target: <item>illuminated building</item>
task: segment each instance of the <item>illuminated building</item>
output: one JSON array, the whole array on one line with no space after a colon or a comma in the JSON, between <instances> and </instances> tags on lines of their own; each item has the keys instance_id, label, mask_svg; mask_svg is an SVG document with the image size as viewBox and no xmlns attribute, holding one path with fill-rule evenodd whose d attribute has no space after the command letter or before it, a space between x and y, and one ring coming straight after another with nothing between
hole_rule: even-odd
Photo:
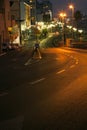
<instances>
[{"instance_id":1,"label":"illuminated building","mask_svg":"<svg viewBox=\"0 0 87 130\"><path fill-rule=\"evenodd\" d=\"M23 0L30 5L30 14L31 24L34 25L35 25L36 19L36 4L37 0Z\"/></svg>"},{"instance_id":2,"label":"illuminated building","mask_svg":"<svg viewBox=\"0 0 87 130\"><path fill-rule=\"evenodd\" d=\"M8 27L10 27L11 23L10 16L10 9L9 0L0 0L0 50L1 52L2 43L10 41L9 40Z\"/></svg>"},{"instance_id":3,"label":"illuminated building","mask_svg":"<svg viewBox=\"0 0 87 130\"><path fill-rule=\"evenodd\" d=\"M11 21L15 21L14 22L14 25L13 22L11 22L12 24L12 28L14 26L14 28L18 26L19 32L18 36L19 34L19 43L22 44L21 39L22 31L25 31L28 27L29 29L30 24L31 26L30 13L30 8L29 4L22 0L18 1L20 0L10 0L11 15Z\"/></svg>"}]
</instances>

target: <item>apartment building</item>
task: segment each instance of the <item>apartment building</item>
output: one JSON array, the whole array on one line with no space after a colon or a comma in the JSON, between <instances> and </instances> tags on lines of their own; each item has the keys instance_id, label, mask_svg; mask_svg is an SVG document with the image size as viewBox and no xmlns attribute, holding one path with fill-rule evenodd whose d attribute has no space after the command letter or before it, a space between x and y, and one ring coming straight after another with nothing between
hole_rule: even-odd
<instances>
[{"instance_id":1,"label":"apartment building","mask_svg":"<svg viewBox=\"0 0 87 130\"><path fill-rule=\"evenodd\" d=\"M48 0L40 0L42 1L38 1L36 4L36 19L38 22L43 21L44 22L48 22L52 21L52 16L53 18L52 13L53 15L52 10L52 3Z\"/></svg>"},{"instance_id":2,"label":"apartment building","mask_svg":"<svg viewBox=\"0 0 87 130\"><path fill-rule=\"evenodd\" d=\"M31 25L35 25L36 21L36 6L37 0L23 0L30 5L30 13Z\"/></svg>"},{"instance_id":3,"label":"apartment building","mask_svg":"<svg viewBox=\"0 0 87 130\"><path fill-rule=\"evenodd\" d=\"M35 22L46 21L51 21L53 16L52 15L52 2L51 4L50 0L23 0L30 5L30 13L31 25L35 25L37 23Z\"/></svg>"},{"instance_id":4,"label":"apartment building","mask_svg":"<svg viewBox=\"0 0 87 130\"><path fill-rule=\"evenodd\" d=\"M14 35L14 37L16 36L16 38L19 37L18 43L21 44L21 41L22 31L25 31L28 27L29 29L30 24L31 26L30 17L30 7L28 3L22 0L18 1L20 0L10 0L10 4L11 14L11 21L15 21L14 25L13 22L11 22L13 27L13 28L17 28L15 29L16 31L16 35ZM12 39L14 40L16 39Z\"/></svg>"},{"instance_id":5,"label":"apartment building","mask_svg":"<svg viewBox=\"0 0 87 130\"><path fill-rule=\"evenodd\" d=\"M10 7L9 0L0 0L0 51L2 47L2 43L7 42L9 42L9 37L10 39L8 29L11 25L11 19L10 15L11 17L10 12Z\"/></svg>"}]
</instances>

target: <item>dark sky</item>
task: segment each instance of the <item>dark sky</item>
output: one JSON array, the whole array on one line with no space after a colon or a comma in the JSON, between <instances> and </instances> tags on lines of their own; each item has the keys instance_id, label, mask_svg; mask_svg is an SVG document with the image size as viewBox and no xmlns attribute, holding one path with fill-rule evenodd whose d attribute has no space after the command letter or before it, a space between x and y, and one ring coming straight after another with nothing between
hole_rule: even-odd
<instances>
[{"instance_id":1,"label":"dark sky","mask_svg":"<svg viewBox=\"0 0 87 130\"><path fill-rule=\"evenodd\" d=\"M50 1L53 5L53 9L55 16L56 14L57 13L62 10L64 9L65 10L69 9L68 8L69 3L71 3L71 1L72 1L73 4L74 2L75 10L80 10L82 13L87 14L87 0L55 0L50 0Z\"/></svg>"}]
</instances>

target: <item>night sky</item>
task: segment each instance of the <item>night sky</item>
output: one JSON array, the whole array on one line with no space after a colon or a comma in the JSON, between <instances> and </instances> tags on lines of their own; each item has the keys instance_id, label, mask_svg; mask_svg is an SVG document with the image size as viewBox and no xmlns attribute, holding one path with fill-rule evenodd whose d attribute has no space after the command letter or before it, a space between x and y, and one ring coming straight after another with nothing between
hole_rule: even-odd
<instances>
[{"instance_id":1,"label":"night sky","mask_svg":"<svg viewBox=\"0 0 87 130\"><path fill-rule=\"evenodd\" d=\"M74 2L75 10L80 10L82 13L87 14L87 0L55 0L50 0L50 1L53 5L53 11L55 16L59 11L63 10L67 10L68 8L69 3L71 3L71 1L72 1L73 4Z\"/></svg>"}]
</instances>

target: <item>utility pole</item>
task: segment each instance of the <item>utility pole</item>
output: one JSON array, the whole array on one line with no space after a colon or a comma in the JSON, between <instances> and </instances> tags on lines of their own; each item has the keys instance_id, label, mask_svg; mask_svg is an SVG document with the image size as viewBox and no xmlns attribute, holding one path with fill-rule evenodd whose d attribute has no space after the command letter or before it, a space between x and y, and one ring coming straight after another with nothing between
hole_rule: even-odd
<instances>
[{"instance_id":1,"label":"utility pole","mask_svg":"<svg viewBox=\"0 0 87 130\"><path fill-rule=\"evenodd\" d=\"M21 32L21 0L19 0L19 39L20 45L22 45Z\"/></svg>"}]
</instances>

